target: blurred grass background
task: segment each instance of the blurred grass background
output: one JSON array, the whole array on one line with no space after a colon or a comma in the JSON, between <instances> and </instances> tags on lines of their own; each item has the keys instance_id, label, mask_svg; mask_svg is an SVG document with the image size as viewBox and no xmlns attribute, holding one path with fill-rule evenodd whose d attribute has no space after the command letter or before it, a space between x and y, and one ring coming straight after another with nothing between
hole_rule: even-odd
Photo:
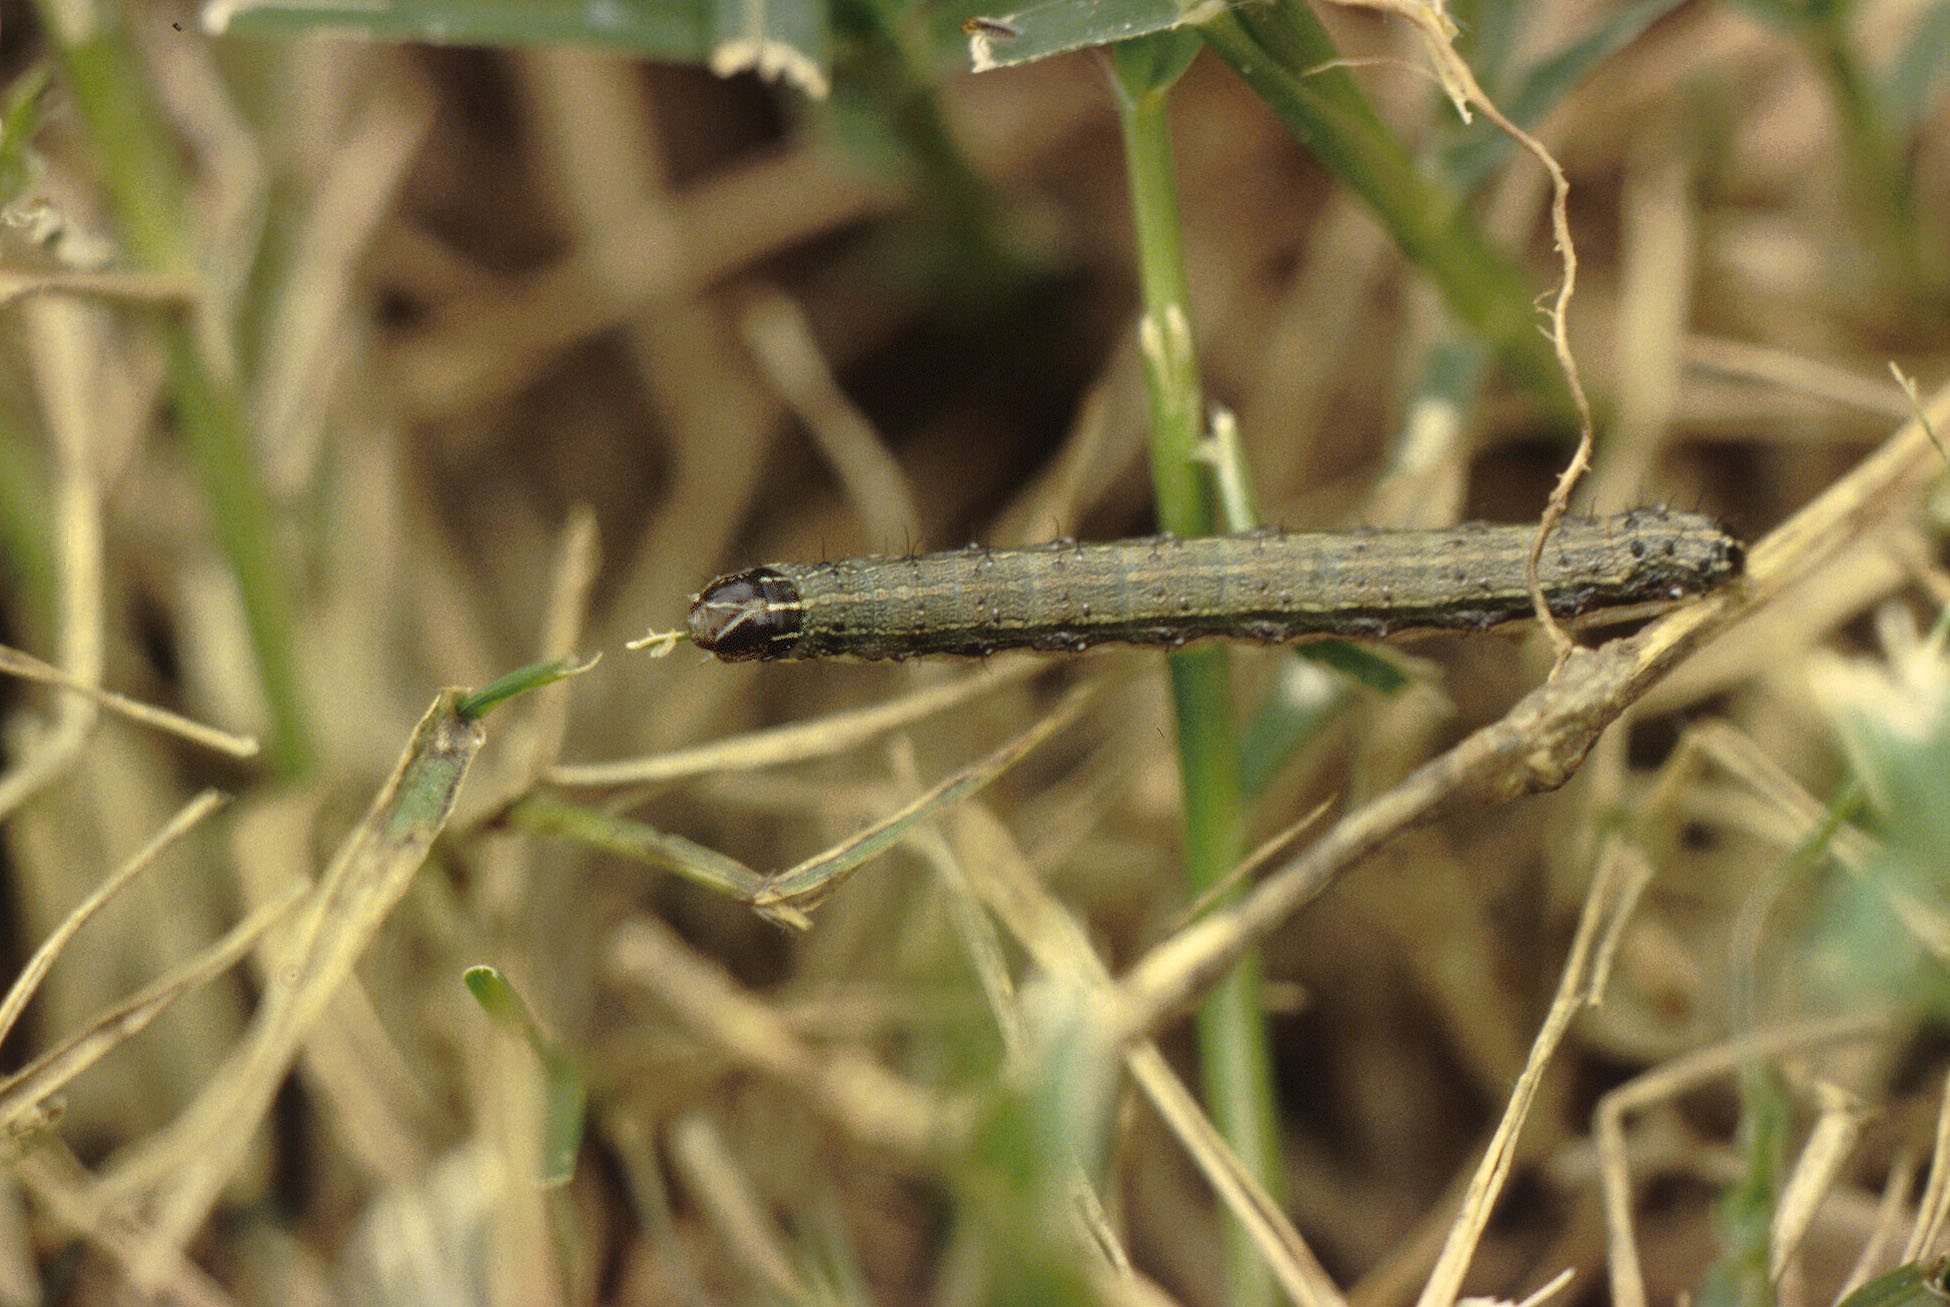
<instances>
[{"instance_id":1,"label":"blurred grass background","mask_svg":"<svg viewBox=\"0 0 1950 1307\"><path fill-rule=\"evenodd\" d=\"M147 865L56 956L3 1048L11 1071L85 1036L99 1061L5 1100L12 1163L0 1202L0 1301L481 1302L1276 1301L1175 1132L1115 1074L1059 961L1091 946L1114 972L1182 925L1189 905L1171 687L1155 654L978 666L735 666L622 652L718 572L763 561L1153 530L1151 427L1224 404L1264 518L1297 527L1534 518L1575 435L1530 304L1557 279L1543 174L1486 122L1460 123L1407 23L1335 6L1217 5L1186 30L1159 4L686 6L135 4L1 4L0 640L94 684L264 742L243 759L38 681L1 680L6 941L17 967L199 791L235 797ZM1651 1300L1825 1301L1862 1271L1932 1250L1883 1237L1916 1211L1942 1099L1942 660L1913 637L1946 595L1929 505L1912 506L1663 684L1559 795L1459 813L1395 841L1284 929L1244 997L1268 1064L1229 1088L1186 1026L1159 1035L1203 1098L1266 1099L1276 1130L1259 1174L1349 1303L1414 1300L1547 1006L1602 849L1623 840L1647 875L1608 980L1547 1078L1467 1288L1519 1298L1570 1266L1574 1300L1611 1296L1594 1129L1602 1095L1684 1054L1822 1019L1882 1022L1856 1043L1805 1041L1656 1099L1628 1121L1637 1249ZM1480 4L1453 10L1475 75L1566 167L1581 270L1570 335L1600 416L1592 511L1671 501L1760 536L1910 415L1889 361L1933 387L1945 376L1948 4ZM1537 638L1415 645L1393 693L1276 651L1236 652L1221 700L1247 737L1236 844L1354 805L1508 706L1550 668ZM752 912L754 878L815 856L1026 730L1083 680L1101 688L1049 745L840 885L799 933ZM506 703L443 757L458 797L422 804L427 704L529 662L600 653L596 667ZM218 942L327 868L397 869L364 918L321 891L236 968ZM1190 327L1189 390L1148 390L1139 314L1178 297ZM907 701L937 695L933 714L876 734L830 722L776 753L740 733ZM1791 1174L1823 1179L1791 1256L1769 1263ZM1075 938L1019 930L1034 883L1075 916ZM336 927L348 985L291 959ZM134 1034L120 1005L163 977L172 1003ZM286 992L331 997L313 1023L272 1022ZM1001 64L972 76L966 22ZM1830 1171L1788 1165L1840 1135Z\"/></svg>"}]
</instances>

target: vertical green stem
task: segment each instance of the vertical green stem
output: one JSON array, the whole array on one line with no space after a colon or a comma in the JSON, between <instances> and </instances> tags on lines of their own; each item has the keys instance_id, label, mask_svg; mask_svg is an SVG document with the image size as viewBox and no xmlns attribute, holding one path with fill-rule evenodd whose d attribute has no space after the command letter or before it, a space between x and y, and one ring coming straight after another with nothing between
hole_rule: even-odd
<instances>
[{"instance_id":1,"label":"vertical green stem","mask_svg":"<svg viewBox=\"0 0 1950 1307\"><path fill-rule=\"evenodd\" d=\"M179 427L198 469L218 538L239 588L256 662L271 719L273 762L282 776L295 777L310 769L313 740L298 691L294 642L295 596L274 545L274 514L236 386L219 375L197 337L192 317L159 319ZM166 117L148 92L148 78L113 5L101 0L42 0L38 11L98 158L127 252L135 263L149 271L198 285L199 260L175 144L163 129Z\"/></svg>"},{"instance_id":2,"label":"vertical green stem","mask_svg":"<svg viewBox=\"0 0 1950 1307\"><path fill-rule=\"evenodd\" d=\"M1151 404L1153 477L1160 527L1181 535L1208 534L1213 528L1213 511L1193 459L1202 429L1202 398L1191 334L1177 192L1164 93L1174 72L1144 84L1119 46L1120 108L1139 258L1143 306L1141 341ZM1231 717L1228 658L1223 647L1209 645L1170 654L1185 812L1185 856L1189 893L1196 898L1226 875L1243 854L1238 748ZM1258 957L1243 961L1209 997L1197 1014L1201 1072L1208 1109L1237 1156L1277 1196L1280 1154ZM1270 1276L1238 1225L1228 1226L1229 1303L1256 1304L1274 1300Z\"/></svg>"}]
</instances>

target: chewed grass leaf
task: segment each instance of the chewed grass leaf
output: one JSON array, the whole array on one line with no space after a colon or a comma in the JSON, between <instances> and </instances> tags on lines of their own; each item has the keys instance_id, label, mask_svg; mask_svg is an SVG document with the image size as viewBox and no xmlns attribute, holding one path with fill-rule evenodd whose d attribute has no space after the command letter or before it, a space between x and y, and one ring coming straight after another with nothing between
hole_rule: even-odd
<instances>
[{"instance_id":1,"label":"chewed grass leaf","mask_svg":"<svg viewBox=\"0 0 1950 1307\"><path fill-rule=\"evenodd\" d=\"M202 1221L243 1158L300 1048L330 1009L357 962L413 880L435 838L445 828L467 770L486 736L479 722L458 714L464 691L443 690L416 727L393 772L305 898L282 949L288 962L281 984L268 987L235 1058L225 1063L175 1121L151 1140L140 1161L127 1169L156 1177L157 1249L172 1248Z\"/></svg>"},{"instance_id":2,"label":"chewed grass leaf","mask_svg":"<svg viewBox=\"0 0 1950 1307\"><path fill-rule=\"evenodd\" d=\"M483 688L463 696L457 704L455 711L462 719L471 720L483 716L503 701L587 671L599 661L599 655L580 662L572 658L552 659L527 665L505 675Z\"/></svg>"},{"instance_id":3,"label":"chewed grass leaf","mask_svg":"<svg viewBox=\"0 0 1950 1307\"><path fill-rule=\"evenodd\" d=\"M971 61L976 71L1013 66L1085 48L1108 45L1157 32L1169 30L1193 21L1175 0L1050 0L1018 9L970 18L962 27L969 40Z\"/></svg>"}]
</instances>

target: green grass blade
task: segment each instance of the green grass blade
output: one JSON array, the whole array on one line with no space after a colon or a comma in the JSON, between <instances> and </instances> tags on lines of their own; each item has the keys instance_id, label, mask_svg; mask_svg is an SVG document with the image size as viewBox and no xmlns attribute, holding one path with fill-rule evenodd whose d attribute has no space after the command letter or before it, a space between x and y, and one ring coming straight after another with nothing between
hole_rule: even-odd
<instances>
[{"instance_id":1,"label":"green grass blade","mask_svg":"<svg viewBox=\"0 0 1950 1307\"><path fill-rule=\"evenodd\" d=\"M1520 128L1533 129L1551 109L1586 83L1594 69L1638 39L1651 26L1679 7L1683 0L1637 0L1609 14L1581 36L1527 70L1509 92L1497 96L1497 104ZM1444 155L1444 172L1463 190L1473 190L1517 148L1513 140L1487 123L1480 123Z\"/></svg>"},{"instance_id":2,"label":"green grass blade","mask_svg":"<svg viewBox=\"0 0 1950 1307\"><path fill-rule=\"evenodd\" d=\"M0 102L0 201L9 202L33 180L33 167L29 154L32 140L43 120L52 76L51 66L43 62L32 65L13 81Z\"/></svg>"},{"instance_id":3,"label":"green grass blade","mask_svg":"<svg viewBox=\"0 0 1950 1307\"><path fill-rule=\"evenodd\" d=\"M587 1093L584 1074L575 1059L543 1033L531 1010L507 976L497 968L480 964L465 971L462 981L498 1028L527 1044L536 1057L543 1078L540 1180L546 1186L564 1185L573 1177L586 1119Z\"/></svg>"},{"instance_id":4,"label":"green grass blade","mask_svg":"<svg viewBox=\"0 0 1950 1307\"><path fill-rule=\"evenodd\" d=\"M1883 115L1892 128L1907 136L1919 129L1935 92L1947 73L1944 52L1950 49L1950 0L1942 0L1920 13L1909 38L1895 58L1877 93Z\"/></svg>"},{"instance_id":5,"label":"green grass blade","mask_svg":"<svg viewBox=\"0 0 1950 1307\"><path fill-rule=\"evenodd\" d=\"M616 0L604 5L570 4L555 0L391 0L378 6L366 0L230 0L207 8L206 27L233 35L294 36L323 30L354 33L371 40L524 48L568 44L606 48L661 62L707 65L720 76L750 70L770 79L785 79L818 99L826 94L832 78L828 7L824 0Z\"/></svg>"},{"instance_id":6,"label":"green grass blade","mask_svg":"<svg viewBox=\"0 0 1950 1307\"><path fill-rule=\"evenodd\" d=\"M206 8L205 26L218 34L291 37L333 30L373 40L515 48L570 43L612 47L667 62L702 64L710 57L716 7L707 0L619 0L602 8L543 0L388 0L382 5L363 0L233 0Z\"/></svg>"},{"instance_id":7,"label":"green grass blade","mask_svg":"<svg viewBox=\"0 0 1950 1307\"><path fill-rule=\"evenodd\" d=\"M1563 376L1549 344L1537 330L1536 289L1489 246L1461 208L1459 194L1421 172L1404 145L1385 127L1345 68L1328 66L1340 56L1304 5L1287 0L1226 10L1199 26L1201 34L1309 150L1372 209L1404 252L1429 273L1453 315L1496 347L1504 363L1559 420L1571 421L1573 411Z\"/></svg>"},{"instance_id":8,"label":"green grass blade","mask_svg":"<svg viewBox=\"0 0 1950 1307\"><path fill-rule=\"evenodd\" d=\"M274 514L240 396L218 374L201 346L192 322L173 316L158 318L178 428L196 466L221 547L239 587L257 670L272 722L271 757L281 776L296 777L309 772L315 754L312 734L299 690L295 654L296 601L289 569L273 541ZM200 267L176 146L163 131L168 117L148 92L148 76L123 29L117 7L85 2L78 4L44 3L38 7L74 103L88 130L129 256L142 268L169 278L194 280Z\"/></svg>"},{"instance_id":9,"label":"green grass blade","mask_svg":"<svg viewBox=\"0 0 1950 1307\"><path fill-rule=\"evenodd\" d=\"M594 666L595 660L581 661L570 658L561 658L529 664L505 675L480 690L469 693L459 703L456 711L462 718L470 720L481 717L506 700L538 688L578 675Z\"/></svg>"},{"instance_id":10,"label":"green grass blade","mask_svg":"<svg viewBox=\"0 0 1950 1307\"><path fill-rule=\"evenodd\" d=\"M1939 1307L1950 1294L1950 1283L1946 1283L1946 1272L1950 1270L1950 1261L1940 1258L1927 1263L1908 1263L1864 1284L1842 1300L1840 1307Z\"/></svg>"},{"instance_id":11,"label":"green grass blade","mask_svg":"<svg viewBox=\"0 0 1950 1307\"><path fill-rule=\"evenodd\" d=\"M1175 0L1051 0L970 22L971 59L978 70L1011 66L1085 48L1106 46L1176 28L1185 22L1185 12Z\"/></svg>"},{"instance_id":12,"label":"green grass blade","mask_svg":"<svg viewBox=\"0 0 1950 1307\"><path fill-rule=\"evenodd\" d=\"M766 879L762 874L715 850L635 820L544 795L532 795L519 801L509 812L508 823L520 829L563 838L678 875L698 885L750 902Z\"/></svg>"}]
</instances>

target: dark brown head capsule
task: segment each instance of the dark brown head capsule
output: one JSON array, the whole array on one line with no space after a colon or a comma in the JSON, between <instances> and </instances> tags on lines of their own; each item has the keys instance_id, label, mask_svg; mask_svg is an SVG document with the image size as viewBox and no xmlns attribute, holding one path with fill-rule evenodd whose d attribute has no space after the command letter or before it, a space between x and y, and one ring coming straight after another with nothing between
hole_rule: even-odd
<instances>
[{"instance_id":1,"label":"dark brown head capsule","mask_svg":"<svg viewBox=\"0 0 1950 1307\"><path fill-rule=\"evenodd\" d=\"M788 658L802 631L803 607L796 584L770 568L759 568L714 579L692 602L689 617L691 640L698 647L726 661L769 660Z\"/></svg>"}]
</instances>

